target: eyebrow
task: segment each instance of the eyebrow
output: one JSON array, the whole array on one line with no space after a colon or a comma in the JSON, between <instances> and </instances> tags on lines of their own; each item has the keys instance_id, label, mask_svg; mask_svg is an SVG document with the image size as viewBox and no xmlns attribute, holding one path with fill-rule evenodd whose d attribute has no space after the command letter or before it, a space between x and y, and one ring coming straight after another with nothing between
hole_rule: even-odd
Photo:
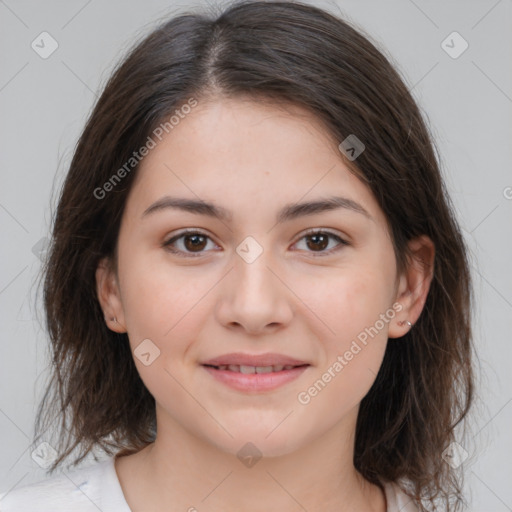
<instances>
[{"instance_id":1,"label":"eyebrow","mask_svg":"<svg viewBox=\"0 0 512 512\"><path fill-rule=\"evenodd\" d=\"M346 209L363 215L372 221L373 218L364 207L352 199L336 196L332 196L327 198L318 200L300 203L292 203L284 206L278 213L276 217L276 223L279 224L304 216L312 215L336 209ZM201 200L164 196L148 207L143 213L141 219L156 212L168 209L176 209L195 214L208 216L223 221L230 222L232 219L232 213L228 210L212 203Z\"/></svg>"}]
</instances>

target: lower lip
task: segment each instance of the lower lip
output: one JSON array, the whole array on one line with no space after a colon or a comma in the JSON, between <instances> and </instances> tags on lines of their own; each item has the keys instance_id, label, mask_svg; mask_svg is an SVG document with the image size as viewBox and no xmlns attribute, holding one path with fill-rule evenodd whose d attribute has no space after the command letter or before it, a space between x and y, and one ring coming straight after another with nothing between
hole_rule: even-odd
<instances>
[{"instance_id":1,"label":"lower lip","mask_svg":"<svg viewBox=\"0 0 512 512\"><path fill-rule=\"evenodd\" d=\"M245 374L228 370L220 370L204 365L202 366L216 379L230 387L242 391L266 391L273 390L299 377L309 366L302 366L276 372L257 374Z\"/></svg>"}]
</instances>

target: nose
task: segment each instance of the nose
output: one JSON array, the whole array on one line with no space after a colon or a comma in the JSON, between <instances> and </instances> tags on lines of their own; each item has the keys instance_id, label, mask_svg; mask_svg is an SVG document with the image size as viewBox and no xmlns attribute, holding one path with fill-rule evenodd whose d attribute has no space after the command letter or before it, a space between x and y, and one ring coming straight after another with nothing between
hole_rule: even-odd
<instances>
[{"instance_id":1,"label":"nose","mask_svg":"<svg viewBox=\"0 0 512 512\"><path fill-rule=\"evenodd\" d=\"M268 255L268 251L264 251L256 260L249 263L236 253L234 255L233 269L228 274L223 281L216 309L217 320L223 325L231 329L239 329L253 335L269 333L282 328L290 322L293 316L293 294L286 284L286 280Z\"/></svg>"}]
</instances>

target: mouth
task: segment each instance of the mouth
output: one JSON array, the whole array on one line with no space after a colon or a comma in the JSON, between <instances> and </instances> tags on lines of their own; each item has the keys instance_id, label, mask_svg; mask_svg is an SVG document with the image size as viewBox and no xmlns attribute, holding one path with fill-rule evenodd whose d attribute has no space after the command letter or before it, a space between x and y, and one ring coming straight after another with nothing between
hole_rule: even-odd
<instances>
[{"instance_id":1,"label":"mouth","mask_svg":"<svg viewBox=\"0 0 512 512\"><path fill-rule=\"evenodd\" d=\"M226 371L244 374L246 375L255 374L261 374L276 373L291 370L295 368L307 367L310 364L292 365L282 365L260 366L236 365L237 364L223 365L216 365L204 364L204 366L211 368L215 370Z\"/></svg>"},{"instance_id":2,"label":"mouth","mask_svg":"<svg viewBox=\"0 0 512 512\"><path fill-rule=\"evenodd\" d=\"M261 366L230 364L203 364L201 365L213 379L213 382L218 382L231 389L240 392L254 394L273 391L282 387L300 377L311 365L306 363L302 364L277 364Z\"/></svg>"}]
</instances>

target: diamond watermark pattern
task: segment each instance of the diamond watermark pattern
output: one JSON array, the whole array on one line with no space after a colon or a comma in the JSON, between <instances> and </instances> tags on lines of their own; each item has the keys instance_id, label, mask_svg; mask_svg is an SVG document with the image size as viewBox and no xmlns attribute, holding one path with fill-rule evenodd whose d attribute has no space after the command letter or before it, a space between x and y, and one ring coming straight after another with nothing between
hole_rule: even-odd
<instances>
[{"instance_id":1,"label":"diamond watermark pattern","mask_svg":"<svg viewBox=\"0 0 512 512\"><path fill-rule=\"evenodd\" d=\"M262 458L262 453L252 442L248 442L237 452L237 456L239 459L246 467L251 468Z\"/></svg>"},{"instance_id":2,"label":"diamond watermark pattern","mask_svg":"<svg viewBox=\"0 0 512 512\"><path fill-rule=\"evenodd\" d=\"M253 262L262 254L263 250L262 246L251 236L247 236L237 247L236 252L249 264Z\"/></svg>"},{"instance_id":3,"label":"diamond watermark pattern","mask_svg":"<svg viewBox=\"0 0 512 512\"><path fill-rule=\"evenodd\" d=\"M365 149L364 143L354 134L350 134L349 136L342 141L338 147L341 152L345 154L345 155L350 161L354 161Z\"/></svg>"},{"instance_id":4,"label":"diamond watermark pattern","mask_svg":"<svg viewBox=\"0 0 512 512\"><path fill-rule=\"evenodd\" d=\"M452 59L456 59L462 55L466 51L469 46L468 42L463 38L461 34L456 31L452 31L442 42L441 47Z\"/></svg>"},{"instance_id":5,"label":"diamond watermark pattern","mask_svg":"<svg viewBox=\"0 0 512 512\"><path fill-rule=\"evenodd\" d=\"M160 355L160 349L149 339L145 339L134 349L134 355L146 366L151 365Z\"/></svg>"},{"instance_id":6,"label":"diamond watermark pattern","mask_svg":"<svg viewBox=\"0 0 512 512\"><path fill-rule=\"evenodd\" d=\"M443 460L450 465L454 469L459 467L467 458L469 454L461 445L455 442L453 442L443 451L442 456Z\"/></svg>"},{"instance_id":7,"label":"diamond watermark pattern","mask_svg":"<svg viewBox=\"0 0 512 512\"><path fill-rule=\"evenodd\" d=\"M44 260L49 244L49 239L46 237L42 237L32 248L32 253L42 261Z\"/></svg>"},{"instance_id":8,"label":"diamond watermark pattern","mask_svg":"<svg viewBox=\"0 0 512 512\"><path fill-rule=\"evenodd\" d=\"M49 58L57 49L59 45L57 41L47 32L43 31L32 41L31 46L34 51L43 59Z\"/></svg>"},{"instance_id":9,"label":"diamond watermark pattern","mask_svg":"<svg viewBox=\"0 0 512 512\"><path fill-rule=\"evenodd\" d=\"M41 468L46 469L56 460L58 455L56 450L47 442L41 442L37 447L31 454L31 457Z\"/></svg>"}]
</instances>

